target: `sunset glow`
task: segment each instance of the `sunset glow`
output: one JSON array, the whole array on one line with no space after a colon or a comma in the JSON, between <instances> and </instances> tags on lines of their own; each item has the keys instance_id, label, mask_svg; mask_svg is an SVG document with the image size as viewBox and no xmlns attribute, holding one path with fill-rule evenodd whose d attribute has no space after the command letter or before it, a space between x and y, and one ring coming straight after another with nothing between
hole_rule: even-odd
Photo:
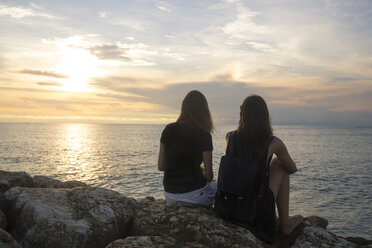
<instances>
[{"instance_id":1,"label":"sunset glow","mask_svg":"<svg viewBox=\"0 0 372 248\"><path fill-rule=\"evenodd\" d=\"M139 123L165 123L177 117L182 99L189 90L197 89L206 94L215 122L235 123L238 117L239 105L246 96L254 93L262 95L268 102L274 123L372 125L372 46L371 21L372 3L367 0L353 2L328 0L323 2L295 1L268 1L262 2L243 0L197 1L178 2L170 1L113 1L109 4L98 1L5 1L0 3L0 27L4 35L0 41L0 122L68 121L75 122Z\"/></svg>"},{"instance_id":2,"label":"sunset glow","mask_svg":"<svg viewBox=\"0 0 372 248\"><path fill-rule=\"evenodd\" d=\"M65 55L62 62L60 66L56 68L56 71L60 72L65 75L67 75L67 78L61 80L63 84L63 90L79 92L80 91L87 91L87 85L89 80L94 77L100 75L96 66L94 63L95 59L94 57L85 51L73 50L69 54Z\"/></svg>"}]
</instances>

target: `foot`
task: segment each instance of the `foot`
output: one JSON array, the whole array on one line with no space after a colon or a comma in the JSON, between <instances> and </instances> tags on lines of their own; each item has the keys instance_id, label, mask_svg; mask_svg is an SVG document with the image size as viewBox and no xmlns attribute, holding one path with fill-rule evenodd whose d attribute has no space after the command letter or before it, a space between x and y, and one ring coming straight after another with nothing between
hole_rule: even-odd
<instances>
[{"instance_id":1,"label":"foot","mask_svg":"<svg viewBox=\"0 0 372 248\"><path fill-rule=\"evenodd\" d=\"M304 217L300 215L296 215L294 216L290 216L287 224L280 227L283 234L286 235L290 235L295 228L303 221Z\"/></svg>"}]
</instances>

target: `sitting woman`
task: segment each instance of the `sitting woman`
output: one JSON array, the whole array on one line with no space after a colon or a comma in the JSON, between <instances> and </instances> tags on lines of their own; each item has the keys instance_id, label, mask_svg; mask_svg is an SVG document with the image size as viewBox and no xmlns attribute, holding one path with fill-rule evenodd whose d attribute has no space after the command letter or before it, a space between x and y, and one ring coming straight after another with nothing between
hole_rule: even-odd
<instances>
[{"instance_id":1,"label":"sitting woman","mask_svg":"<svg viewBox=\"0 0 372 248\"><path fill-rule=\"evenodd\" d=\"M293 231L296 226L302 222L303 217L299 215L289 217L289 190L290 186L289 179L289 175L297 171L296 165L289 154L285 145L278 137L272 136L272 128L270 122L269 112L266 103L262 97L255 95L251 95L245 99L240 108L240 120L237 130L227 134L227 140L231 139L233 154L236 156L249 158L259 162L259 172L255 175L251 175L257 179L261 188L261 199L258 205L255 220L251 223L247 223L238 219L232 221L239 225L246 227L254 234L265 241L272 243L278 226L283 234L288 235ZM275 202L279 214L279 218L276 217L275 210ZM276 158L271 161L271 157L275 154Z\"/></svg>"},{"instance_id":2,"label":"sitting woman","mask_svg":"<svg viewBox=\"0 0 372 248\"><path fill-rule=\"evenodd\" d=\"M187 94L182 103L181 112L179 117L175 123L168 124L163 131L161 138L158 163L158 169L164 172L163 184L165 197L168 203L173 203L179 201L208 206L213 204L216 190L216 184L213 180L212 157L213 146L211 133L213 129L213 124L207 101L204 95L200 91L193 90ZM201 167L204 162L204 171Z\"/></svg>"}]
</instances>

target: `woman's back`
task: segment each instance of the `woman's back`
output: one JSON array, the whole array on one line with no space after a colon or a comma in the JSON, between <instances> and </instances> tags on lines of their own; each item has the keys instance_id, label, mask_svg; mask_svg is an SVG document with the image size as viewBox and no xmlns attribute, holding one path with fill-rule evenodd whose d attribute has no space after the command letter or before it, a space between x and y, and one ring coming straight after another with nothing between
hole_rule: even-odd
<instances>
[{"instance_id":1,"label":"woman's back","mask_svg":"<svg viewBox=\"0 0 372 248\"><path fill-rule=\"evenodd\" d=\"M285 145L280 139L276 137L269 141L273 134L268 109L266 103L262 97L255 95L251 95L245 99L240 108L240 118L237 131L236 150L238 155L245 156L261 161L259 172L254 175L247 175L247 177L253 177L260 180L263 171L264 191L257 207L257 213L256 218L251 224L244 221L237 221L237 223L250 229L254 234L263 239L272 242L275 234L275 204L278 209L280 228L284 234L289 234L302 220L303 216L298 216L290 217L288 213L289 211L289 174L293 173L297 171L296 165L290 156ZM268 163L271 163L267 170L263 170ZM278 157L271 161L273 154ZM238 171L234 176L240 176Z\"/></svg>"},{"instance_id":2,"label":"woman's back","mask_svg":"<svg viewBox=\"0 0 372 248\"><path fill-rule=\"evenodd\" d=\"M165 160L164 177L163 181L165 190L171 193L183 193L198 189L206 185L206 179L203 175L200 166L202 162L202 152L212 150L213 148L211 135L200 129L190 127L176 122L167 125L162 134L161 141L165 147Z\"/></svg>"},{"instance_id":3,"label":"woman's back","mask_svg":"<svg viewBox=\"0 0 372 248\"><path fill-rule=\"evenodd\" d=\"M182 101L181 112L176 122L167 125L162 134L160 144L158 162L158 169L164 172L163 182L164 188L164 195L168 203L172 203L180 201L204 205L208 206L213 203L216 189L216 185L213 181L212 154L213 147L211 134L214 128L213 123L206 98L201 92L194 90L188 93ZM203 162L205 170L203 172L200 167Z\"/></svg>"}]
</instances>

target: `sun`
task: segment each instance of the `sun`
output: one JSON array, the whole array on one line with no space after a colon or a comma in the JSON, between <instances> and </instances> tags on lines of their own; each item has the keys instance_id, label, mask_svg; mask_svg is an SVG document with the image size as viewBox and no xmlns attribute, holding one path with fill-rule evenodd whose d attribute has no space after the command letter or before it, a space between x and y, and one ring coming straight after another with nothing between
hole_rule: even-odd
<instances>
[{"instance_id":1,"label":"sun","mask_svg":"<svg viewBox=\"0 0 372 248\"><path fill-rule=\"evenodd\" d=\"M86 49L76 48L70 48L64 50L63 57L60 64L55 70L67 77L60 80L63 85L62 90L66 91L75 92L84 92L89 91L88 83L90 78L95 77L102 75L102 74L97 65L97 58L91 54Z\"/></svg>"}]
</instances>

